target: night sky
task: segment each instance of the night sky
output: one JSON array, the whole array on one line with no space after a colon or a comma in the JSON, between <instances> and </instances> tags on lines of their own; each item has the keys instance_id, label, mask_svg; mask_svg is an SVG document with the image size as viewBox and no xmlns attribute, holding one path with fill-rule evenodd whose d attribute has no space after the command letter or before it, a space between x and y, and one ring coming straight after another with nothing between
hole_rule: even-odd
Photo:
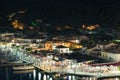
<instances>
[{"instance_id":1,"label":"night sky","mask_svg":"<svg viewBox=\"0 0 120 80\"><path fill-rule=\"evenodd\" d=\"M39 18L43 19L47 22L51 23L64 24L99 24L103 25L104 24L110 26L115 26L120 24L120 0L4 0L0 2L0 21L2 22L7 15L12 12L14 12L20 10L26 9L28 11L25 18L32 19Z\"/></svg>"}]
</instances>

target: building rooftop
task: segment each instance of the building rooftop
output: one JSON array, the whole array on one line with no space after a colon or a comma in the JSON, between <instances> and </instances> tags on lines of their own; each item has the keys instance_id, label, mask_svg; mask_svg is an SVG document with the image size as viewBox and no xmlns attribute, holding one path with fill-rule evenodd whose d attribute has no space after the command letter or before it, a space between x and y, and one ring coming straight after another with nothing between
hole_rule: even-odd
<instances>
[{"instance_id":1,"label":"building rooftop","mask_svg":"<svg viewBox=\"0 0 120 80\"><path fill-rule=\"evenodd\" d=\"M62 45L55 47L58 48L68 48Z\"/></svg>"}]
</instances>

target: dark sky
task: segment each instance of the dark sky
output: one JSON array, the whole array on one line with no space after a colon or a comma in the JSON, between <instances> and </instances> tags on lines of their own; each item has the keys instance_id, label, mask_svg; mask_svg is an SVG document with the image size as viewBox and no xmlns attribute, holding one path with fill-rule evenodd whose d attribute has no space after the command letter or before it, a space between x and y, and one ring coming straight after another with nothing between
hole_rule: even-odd
<instances>
[{"instance_id":1,"label":"dark sky","mask_svg":"<svg viewBox=\"0 0 120 80\"><path fill-rule=\"evenodd\" d=\"M0 7L1 11L0 14L1 16L5 16L11 12L16 11L22 9L27 9L28 11L28 13L26 15L27 17L32 18L42 18L49 22L61 23L65 23L70 24L68 23L81 24L94 24L98 23L101 24L105 24L118 25L120 22L120 0L2 0L0 3Z\"/></svg>"}]
</instances>

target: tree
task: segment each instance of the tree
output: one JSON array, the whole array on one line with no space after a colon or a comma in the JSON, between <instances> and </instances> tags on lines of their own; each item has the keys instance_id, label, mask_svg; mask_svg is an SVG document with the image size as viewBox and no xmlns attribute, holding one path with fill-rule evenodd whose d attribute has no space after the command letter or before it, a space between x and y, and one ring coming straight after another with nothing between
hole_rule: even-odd
<instances>
[{"instance_id":1,"label":"tree","mask_svg":"<svg viewBox=\"0 0 120 80\"><path fill-rule=\"evenodd\" d=\"M26 50L25 48L26 52L32 52L32 48L26 48Z\"/></svg>"}]
</instances>

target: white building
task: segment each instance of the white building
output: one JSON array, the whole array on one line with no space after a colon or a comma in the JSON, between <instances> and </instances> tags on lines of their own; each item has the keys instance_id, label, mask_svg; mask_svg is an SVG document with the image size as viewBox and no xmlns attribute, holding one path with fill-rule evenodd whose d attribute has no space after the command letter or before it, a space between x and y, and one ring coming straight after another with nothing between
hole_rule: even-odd
<instances>
[{"instance_id":1,"label":"white building","mask_svg":"<svg viewBox=\"0 0 120 80\"><path fill-rule=\"evenodd\" d=\"M55 46L55 50L56 50L61 54L69 53L69 48L61 45L56 47Z\"/></svg>"},{"instance_id":2,"label":"white building","mask_svg":"<svg viewBox=\"0 0 120 80\"><path fill-rule=\"evenodd\" d=\"M120 61L120 53L113 53L105 52L101 52L101 57L109 60Z\"/></svg>"},{"instance_id":3,"label":"white building","mask_svg":"<svg viewBox=\"0 0 120 80\"><path fill-rule=\"evenodd\" d=\"M10 42L14 37L14 33L2 33L4 34L0 34L0 40L4 42Z\"/></svg>"},{"instance_id":4,"label":"white building","mask_svg":"<svg viewBox=\"0 0 120 80\"><path fill-rule=\"evenodd\" d=\"M45 41L44 37L42 40L42 38L38 39L39 38L34 39L22 38L14 38L12 41L13 44L17 45L18 44L20 46L28 45L30 47L34 47L35 48L40 47L44 47L43 41Z\"/></svg>"}]
</instances>

